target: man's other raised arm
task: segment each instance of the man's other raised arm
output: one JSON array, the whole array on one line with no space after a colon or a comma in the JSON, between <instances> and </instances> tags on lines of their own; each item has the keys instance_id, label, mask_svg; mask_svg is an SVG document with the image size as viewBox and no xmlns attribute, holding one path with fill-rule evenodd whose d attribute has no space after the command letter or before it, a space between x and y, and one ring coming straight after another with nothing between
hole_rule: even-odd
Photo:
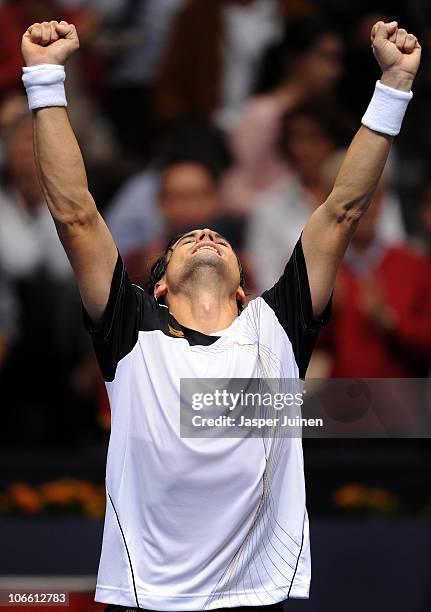
<instances>
[{"instance_id":1,"label":"man's other raised arm","mask_svg":"<svg viewBox=\"0 0 431 612\"><path fill-rule=\"evenodd\" d=\"M68 57L79 47L78 37L74 26L65 22L52 21L32 25L23 36L22 51L26 65L24 80L33 114L34 149L39 178L45 198L55 223L57 231L75 273L83 303L93 321L97 323L101 319L109 298L111 282L118 254L114 241L89 192L83 159L66 111L63 89L63 66Z\"/></svg>"},{"instance_id":2,"label":"man's other raised arm","mask_svg":"<svg viewBox=\"0 0 431 612\"><path fill-rule=\"evenodd\" d=\"M319 317L327 304L333 289L337 271L356 226L369 206L385 165L394 136L398 133L404 110L411 95L410 90L420 62L421 48L415 36L398 27L397 22L388 23L378 22L373 28L371 35L372 48L382 70L382 76L374 98L363 120L364 124L359 130L350 146L336 179L333 190L327 199L311 216L304 229L302 236L302 244L309 280L314 316Z\"/></svg>"}]
</instances>

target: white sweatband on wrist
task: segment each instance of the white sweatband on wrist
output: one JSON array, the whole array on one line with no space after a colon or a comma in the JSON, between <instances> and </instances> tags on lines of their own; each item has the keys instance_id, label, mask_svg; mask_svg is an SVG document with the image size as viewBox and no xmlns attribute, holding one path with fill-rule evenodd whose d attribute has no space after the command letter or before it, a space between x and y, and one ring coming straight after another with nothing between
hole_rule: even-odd
<instances>
[{"instance_id":1,"label":"white sweatband on wrist","mask_svg":"<svg viewBox=\"0 0 431 612\"><path fill-rule=\"evenodd\" d=\"M413 96L413 91L405 92L385 85L377 80L374 93L367 110L362 119L362 124L372 130L378 132L392 136L398 135L401 129L402 122L409 102Z\"/></svg>"},{"instance_id":2,"label":"white sweatband on wrist","mask_svg":"<svg viewBox=\"0 0 431 612\"><path fill-rule=\"evenodd\" d=\"M26 89L30 111L33 110L46 107L61 106L67 106L64 84L65 78L65 71L64 66L51 64L43 64L29 67L24 67L22 80Z\"/></svg>"}]
</instances>

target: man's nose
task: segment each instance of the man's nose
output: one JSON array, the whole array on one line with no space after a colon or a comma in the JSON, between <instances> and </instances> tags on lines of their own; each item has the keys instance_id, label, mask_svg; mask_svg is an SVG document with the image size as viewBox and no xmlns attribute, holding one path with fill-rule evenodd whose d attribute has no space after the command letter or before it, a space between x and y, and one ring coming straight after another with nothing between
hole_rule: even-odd
<instances>
[{"instance_id":1,"label":"man's nose","mask_svg":"<svg viewBox=\"0 0 431 612\"><path fill-rule=\"evenodd\" d=\"M206 239L208 239L214 241L215 241L215 236L213 231L207 228L206 228L201 231L201 232L198 239L199 239L199 241Z\"/></svg>"}]
</instances>

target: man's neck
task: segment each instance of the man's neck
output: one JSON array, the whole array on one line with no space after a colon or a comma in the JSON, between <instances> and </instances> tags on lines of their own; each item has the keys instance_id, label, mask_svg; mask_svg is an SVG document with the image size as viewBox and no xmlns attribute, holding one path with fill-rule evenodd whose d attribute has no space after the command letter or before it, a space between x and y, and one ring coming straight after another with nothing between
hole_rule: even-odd
<instances>
[{"instance_id":1,"label":"man's neck","mask_svg":"<svg viewBox=\"0 0 431 612\"><path fill-rule=\"evenodd\" d=\"M197 296L192 296L185 294L169 295L168 302L170 312L181 325L208 335L225 329L231 325L238 315L237 305L235 296L222 296L210 291L202 291L202 288Z\"/></svg>"}]
</instances>

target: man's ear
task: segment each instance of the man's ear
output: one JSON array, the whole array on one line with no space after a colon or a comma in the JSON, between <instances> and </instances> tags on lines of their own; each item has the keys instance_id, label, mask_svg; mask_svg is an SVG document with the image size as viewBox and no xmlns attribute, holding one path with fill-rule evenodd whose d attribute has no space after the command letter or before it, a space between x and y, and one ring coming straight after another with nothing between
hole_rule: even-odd
<instances>
[{"instance_id":1,"label":"man's ear","mask_svg":"<svg viewBox=\"0 0 431 612\"><path fill-rule=\"evenodd\" d=\"M165 282L164 281L160 281L155 285L154 292L154 296L157 301L161 298L167 295L167 286Z\"/></svg>"},{"instance_id":2,"label":"man's ear","mask_svg":"<svg viewBox=\"0 0 431 612\"><path fill-rule=\"evenodd\" d=\"M244 305L246 301L246 296L243 288L241 286L237 289L236 293L236 297L237 301L240 301L242 305Z\"/></svg>"}]
</instances>

